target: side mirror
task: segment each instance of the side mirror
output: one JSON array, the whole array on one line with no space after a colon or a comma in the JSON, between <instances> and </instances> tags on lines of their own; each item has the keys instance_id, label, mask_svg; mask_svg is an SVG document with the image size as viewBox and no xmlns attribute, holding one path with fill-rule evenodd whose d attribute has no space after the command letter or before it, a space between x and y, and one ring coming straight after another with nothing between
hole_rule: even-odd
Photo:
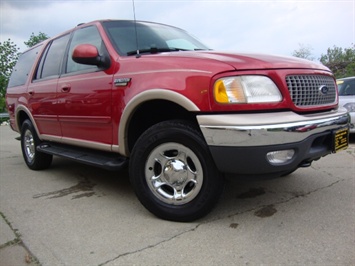
<instances>
[{"instance_id":1,"label":"side mirror","mask_svg":"<svg viewBox=\"0 0 355 266\"><path fill-rule=\"evenodd\" d=\"M105 69L110 67L110 60L108 56L100 56L98 51L96 47L94 45L88 44L80 44L75 47L72 54L72 58L74 62L81 64L91 65L95 65L99 67L105 68Z\"/></svg>"}]
</instances>

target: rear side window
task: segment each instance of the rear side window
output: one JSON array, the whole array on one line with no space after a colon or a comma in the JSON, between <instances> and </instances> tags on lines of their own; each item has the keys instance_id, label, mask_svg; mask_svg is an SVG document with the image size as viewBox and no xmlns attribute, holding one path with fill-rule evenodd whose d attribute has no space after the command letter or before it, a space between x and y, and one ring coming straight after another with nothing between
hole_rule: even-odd
<instances>
[{"instance_id":1,"label":"rear side window","mask_svg":"<svg viewBox=\"0 0 355 266\"><path fill-rule=\"evenodd\" d=\"M8 87L12 87L24 85L26 82L32 68L34 62L37 57L42 45L39 45L32 49L27 51L20 55L20 56L11 75L9 82Z\"/></svg>"},{"instance_id":2,"label":"rear side window","mask_svg":"<svg viewBox=\"0 0 355 266\"><path fill-rule=\"evenodd\" d=\"M59 76L62 62L66 49L69 39L69 34L63 36L52 41L48 47L46 49L41 59L37 72L36 79L43 79L43 78Z\"/></svg>"}]
</instances>

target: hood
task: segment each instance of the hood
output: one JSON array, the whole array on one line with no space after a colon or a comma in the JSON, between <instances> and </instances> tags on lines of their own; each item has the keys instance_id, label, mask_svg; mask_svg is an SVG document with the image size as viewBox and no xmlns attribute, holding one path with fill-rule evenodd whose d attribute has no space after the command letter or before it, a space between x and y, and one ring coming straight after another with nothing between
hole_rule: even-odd
<instances>
[{"instance_id":1,"label":"hood","mask_svg":"<svg viewBox=\"0 0 355 266\"><path fill-rule=\"evenodd\" d=\"M323 65L307 60L294 57L279 56L273 55L260 54L234 53L230 53L211 51L199 51L197 52L193 52L171 53L175 56L178 55L198 58L203 59L208 59L217 61L222 62L228 64L237 70L245 70L268 69L317 69L321 70L330 71L328 68Z\"/></svg>"}]
</instances>

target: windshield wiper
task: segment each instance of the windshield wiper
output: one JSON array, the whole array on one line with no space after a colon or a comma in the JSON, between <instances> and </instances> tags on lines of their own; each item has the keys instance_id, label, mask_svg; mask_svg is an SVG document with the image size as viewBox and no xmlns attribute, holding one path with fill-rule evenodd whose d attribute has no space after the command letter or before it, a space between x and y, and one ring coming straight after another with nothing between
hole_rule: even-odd
<instances>
[{"instance_id":1,"label":"windshield wiper","mask_svg":"<svg viewBox=\"0 0 355 266\"><path fill-rule=\"evenodd\" d=\"M138 51L140 53L138 54L144 53L157 54L155 53L165 52L182 51L191 51L191 50L180 48L176 48L172 47L168 48L162 48L152 47L148 49L142 49L137 51L137 50L127 52L126 54L129 56L130 55L137 55Z\"/></svg>"}]
</instances>

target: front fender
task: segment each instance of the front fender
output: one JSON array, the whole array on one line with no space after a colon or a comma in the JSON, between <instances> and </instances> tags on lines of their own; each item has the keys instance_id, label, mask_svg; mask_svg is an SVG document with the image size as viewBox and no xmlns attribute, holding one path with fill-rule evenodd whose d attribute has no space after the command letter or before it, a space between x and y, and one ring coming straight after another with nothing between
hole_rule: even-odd
<instances>
[{"instance_id":1,"label":"front fender","mask_svg":"<svg viewBox=\"0 0 355 266\"><path fill-rule=\"evenodd\" d=\"M144 91L134 96L131 100L126 106L122 114L119 124L119 128L118 141L119 145L117 151L121 154L125 156L129 156L129 151L127 142L128 126L133 115L135 109L145 102L153 100L165 100L170 101L182 107L188 111L194 112L198 112L201 110L191 100L180 94L174 91L163 89L153 89Z\"/></svg>"}]
</instances>

